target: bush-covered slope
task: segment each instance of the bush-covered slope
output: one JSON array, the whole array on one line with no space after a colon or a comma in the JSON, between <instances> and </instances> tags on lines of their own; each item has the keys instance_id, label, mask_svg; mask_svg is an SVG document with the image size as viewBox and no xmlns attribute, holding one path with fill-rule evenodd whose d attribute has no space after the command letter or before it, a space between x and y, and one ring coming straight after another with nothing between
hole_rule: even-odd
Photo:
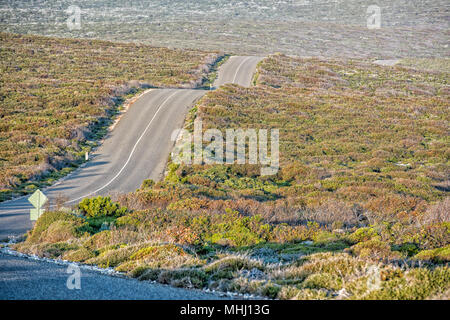
<instances>
[{"instance_id":1,"label":"bush-covered slope","mask_svg":"<svg viewBox=\"0 0 450 320\"><path fill-rule=\"evenodd\" d=\"M180 166L170 163L167 178L161 182L145 181L141 189L118 198L123 209L103 198L87 200L70 214L50 211L41 217L25 242L15 246L19 251L114 268L142 280L153 280L181 287L227 290L281 299L448 299L450 290L450 200L448 196L448 75L440 72L424 72L402 67L386 68L359 61L326 61L314 59L298 59L277 55L265 59L258 67L257 87L247 89L230 85L210 93L201 100L185 125L191 130L193 116L203 118L204 129L236 127L265 128L280 128L281 169L276 176L261 177L258 166L242 165L210 165ZM104 215L93 217L92 210Z\"/></svg>"},{"instance_id":2,"label":"bush-covered slope","mask_svg":"<svg viewBox=\"0 0 450 320\"><path fill-rule=\"evenodd\" d=\"M230 85L209 94L198 104L196 117L203 119L203 128L278 128L280 132L280 170L276 176L259 177L259 170L253 166L183 166L177 169L175 178L183 182L180 186L200 186L209 190L201 193L214 198L238 198L264 200L297 209L314 210L330 203L339 206L357 207L372 214L394 217L398 215L410 216L422 214L432 202L443 200L449 193L449 154L450 150L448 106L450 102L448 72L420 71L404 67L381 67L368 62L353 60L344 61L340 60L298 59L277 54L262 61L258 69L257 86L247 89Z\"/></svg>"}]
</instances>

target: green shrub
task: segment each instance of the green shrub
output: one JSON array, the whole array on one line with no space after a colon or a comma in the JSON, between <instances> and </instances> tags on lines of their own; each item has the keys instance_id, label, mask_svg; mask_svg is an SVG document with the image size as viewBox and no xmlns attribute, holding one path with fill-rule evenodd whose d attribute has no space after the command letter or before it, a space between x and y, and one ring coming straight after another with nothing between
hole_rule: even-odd
<instances>
[{"instance_id":1,"label":"green shrub","mask_svg":"<svg viewBox=\"0 0 450 320\"><path fill-rule=\"evenodd\" d=\"M155 183L152 179L147 179L142 182L141 189L153 188L152 187L156 184Z\"/></svg>"},{"instance_id":2,"label":"green shrub","mask_svg":"<svg viewBox=\"0 0 450 320\"><path fill-rule=\"evenodd\" d=\"M180 165L175 163L170 163L168 166L168 172L165 179L166 181L174 183L178 183L180 180L179 176L177 174L177 169L178 169Z\"/></svg>"},{"instance_id":3,"label":"green shrub","mask_svg":"<svg viewBox=\"0 0 450 320\"><path fill-rule=\"evenodd\" d=\"M413 259L420 260L426 260L431 261L437 263L441 263L450 262L450 245L447 245L449 246L429 250L425 250L420 252L413 257Z\"/></svg>"},{"instance_id":4,"label":"green shrub","mask_svg":"<svg viewBox=\"0 0 450 320\"><path fill-rule=\"evenodd\" d=\"M365 228L360 228L358 229L350 235L348 236L349 240L355 243L366 241L374 239L380 239L380 238L377 231L372 227L363 227Z\"/></svg>"},{"instance_id":5,"label":"green shrub","mask_svg":"<svg viewBox=\"0 0 450 320\"><path fill-rule=\"evenodd\" d=\"M263 224L261 216L245 217L240 216L237 211L227 210L227 214L223 216L223 222L212 226L213 233L209 239L210 243L215 243L223 245L228 245L240 247L254 245L262 242L266 242L269 238L271 226L267 224Z\"/></svg>"},{"instance_id":6,"label":"green shrub","mask_svg":"<svg viewBox=\"0 0 450 320\"><path fill-rule=\"evenodd\" d=\"M399 245L394 245L392 250L399 251L409 257L416 255L419 251L419 247L417 244L413 243L406 243Z\"/></svg>"},{"instance_id":7,"label":"green shrub","mask_svg":"<svg viewBox=\"0 0 450 320\"><path fill-rule=\"evenodd\" d=\"M87 198L80 202L78 206L82 213L86 216L91 218L110 217L114 217L116 218L124 215L128 212L127 208L121 206L117 203L112 202L110 197L103 197L99 196L95 198Z\"/></svg>"},{"instance_id":8,"label":"green shrub","mask_svg":"<svg viewBox=\"0 0 450 320\"><path fill-rule=\"evenodd\" d=\"M82 231L86 231L92 234L100 231L104 231L109 229L114 224L116 220L116 217L98 217L94 218L88 218L87 221L87 227L85 224L85 228L82 229Z\"/></svg>"}]
</instances>

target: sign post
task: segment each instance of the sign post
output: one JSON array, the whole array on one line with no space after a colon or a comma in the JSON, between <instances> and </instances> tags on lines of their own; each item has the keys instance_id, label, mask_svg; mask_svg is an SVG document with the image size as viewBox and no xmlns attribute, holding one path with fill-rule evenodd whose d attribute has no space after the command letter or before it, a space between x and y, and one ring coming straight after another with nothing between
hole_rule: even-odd
<instances>
[{"instance_id":1,"label":"sign post","mask_svg":"<svg viewBox=\"0 0 450 320\"><path fill-rule=\"evenodd\" d=\"M35 207L34 209L30 209L30 220L32 221L36 221L39 217L44 211L45 210L41 208L48 200L48 199L38 188L28 199L28 201Z\"/></svg>"}]
</instances>

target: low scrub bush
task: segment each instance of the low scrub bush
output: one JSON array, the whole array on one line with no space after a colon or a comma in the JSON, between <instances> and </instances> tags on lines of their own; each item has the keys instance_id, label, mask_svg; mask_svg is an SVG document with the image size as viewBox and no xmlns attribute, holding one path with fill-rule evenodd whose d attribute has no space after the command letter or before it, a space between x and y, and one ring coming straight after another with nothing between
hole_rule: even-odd
<instances>
[{"instance_id":1,"label":"low scrub bush","mask_svg":"<svg viewBox=\"0 0 450 320\"><path fill-rule=\"evenodd\" d=\"M450 262L450 245L449 245L445 247L428 250L424 250L416 254L413 258L413 259L430 261L432 262L439 263L446 263Z\"/></svg>"},{"instance_id":2,"label":"low scrub bush","mask_svg":"<svg viewBox=\"0 0 450 320\"><path fill-rule=\"evenodd\" d=\"M355 245L350 248L350 252L362 258L367 258L375 260L387 260L400 259L404 256L398 252L392 251L390 245L380 240L374 240L370 240L361 242Z\"/></svg>"},{"instance_id":3,"label":"low scrub bush","mask_svg":"<svg viewBox=\"0 0 450 320\"><path fill-rule=\"evenodd\" d=\"M46 238L55 237L55 239L59 237L65 237L69 235L75 235L75 230L71 227L80 227L86 224L84 220L73 215L65 212L55 211L57 212L45 211L38 219L34 227L29 234L26 241L34 243L39 241L43 235L43 240ZM57 234L53 235L48 230L53 224L52 228ZM55 222L59 222L54 225Z\"/></svg>"},{"instance_id":4,"label":"low scrub bush","mask_svg":"<svg viewBox=\"0 0 450 320\"><path fill-rule=\"evenodd\" d=\"M118 203L112 202L110 197L103 197L99 196L95 198L86 198L81 201L78 206L82 214L89 218L96 218L111 217L116 218L125 215L128 211L126 207L121 207Z\"/></svg>"},{"instance_id":5,"label":"low scrub bush","mask_svg":"<svg viewBox=\"0 0 450 320\"><path fill-rule=\"evenodd\" d=\"M76 262L84 262L94 257L95 257L95 252L91 251L86 248L82 247L81 248L65 252L62 258L65 260Z\"/></svg>"}]
</instances>

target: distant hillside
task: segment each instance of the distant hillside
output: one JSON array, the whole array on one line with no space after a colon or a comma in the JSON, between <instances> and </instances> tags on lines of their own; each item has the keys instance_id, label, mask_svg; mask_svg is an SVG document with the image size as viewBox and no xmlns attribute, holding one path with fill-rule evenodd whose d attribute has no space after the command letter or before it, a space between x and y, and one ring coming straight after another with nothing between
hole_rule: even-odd
<instances>
[{"instance_id":1,"label":"distant hillside","mask_svg":"<svg viewBox=\"0 0 450 320\"><path fill-rule=\"evenodd\" d=\"M185 1L145 0L115 1L111 0L87 0L75 2L69 0L55 1L37 1L16 0L0 2L0 27L11 32L29 33L79 38L90 38L144 42L154 45L207 50L221 50L230 53L263 55L278 52L299 56L350 57L415 57L448 56L449 18L450 2L445 0L291 0L284 1L272 0L247 1L243 0L212 1L208 0ZM379 6L381 14L381 29L370 30L367 26L368 8L372 5ZM81 26L79 30L69 30L65 22L71 14L66 11L72 5L79 6Z\"/></svg>"}]
</instances>

